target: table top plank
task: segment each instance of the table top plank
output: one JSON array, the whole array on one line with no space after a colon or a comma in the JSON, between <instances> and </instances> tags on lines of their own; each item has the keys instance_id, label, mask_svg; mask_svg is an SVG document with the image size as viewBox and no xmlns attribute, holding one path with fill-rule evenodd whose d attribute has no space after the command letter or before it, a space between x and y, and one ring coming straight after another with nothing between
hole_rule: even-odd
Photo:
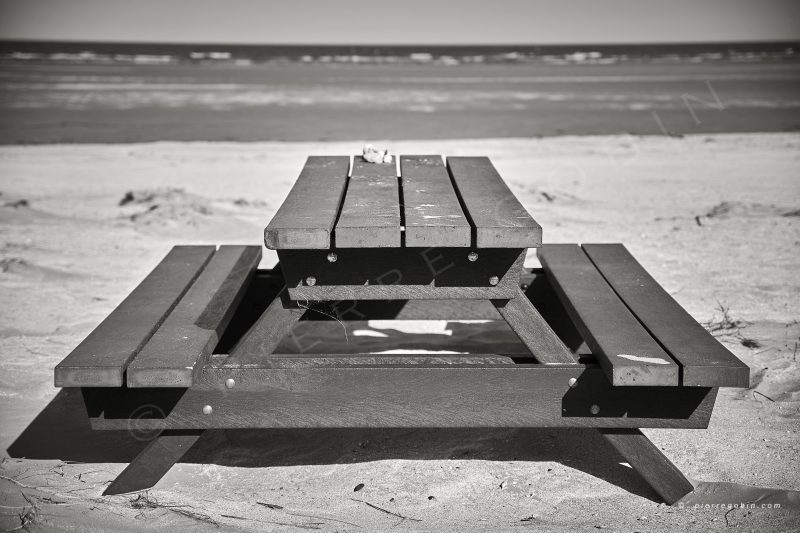
<instances>
[{"instance_id":1,"label":"table top plank","mask_svg":"<svg viewBox=\"0 0 800 533\"><path fill-rule=\"evenodd\" d=\"M679 367L650 335L614 292L583 251L577 244L554 244L543 246L539 252L539 258L558 296L589 347L614 386L679 386Z\"/></svg>"},{"instance_id":2,"label":"table top plank","mask_svg":"<svg viewBox=\"0 0 800 533\"><path fill-rule=\"evenodd\" d=\"M401 247L401 225L399 185L395 160L387 164L375 164L367 162L360 156L355 156L353 166L339 218L334 232L336 248L360 248Z\"/></svg>"},{"instance_id":3,"label":"table top plank","mask_svg":"<svg viewBox=\"0 0 800 533\"><path fill-rule=\"evenodd\" d=\"M161 326L129 365L127 371L127 387L191 387L196 370L215 347L249 284L261 258L261 246L221 246L204 270Z\"/></svg>"},{"instance_id":4,"label":"table top plank","mask_svg":"<svg viewBox=\"0 0 800 533\"><path fill-rule=\"evenodd\" d=\"M345 190L350 162L348 156L309 156L300 175L281 206L264 231L265 246L270 249L328 249L331 245L331 235Z\"/></svg>"},{"instance_id":5,"label":"table top plank","mask_svg":"<svg viewBox=\"0 0 800 533\"><path fill-rule=\"evenodd\" d=\"M542 240L542 228L529 214L503 180L492 164L488 157L447 157L447 164L458 194L469 218L475 228L476 247L481 248L495 248L500 247L525 248L540 247Z\"/></svg>"},{"instance_id":6,"label":"table top plank","mask_svg":"<svg viewBox=\"0 0 800 533\"><path fill-rule=\"evenodd\" d=\"M749 368L711 335L666 292L622 244L583 244L583 250L616 293L649 332L681 366L682 384L686 386L749 387Z\"/></svg>"},{"instance_id":7,"label":"table top plank","mask_svg":"<svg viewBox=\"0 0 800 533\"><path fill-rule=\"evenodd\" d=\"M405 243L407 247L469 247L471 243L472 229L462 209L451 180L441 156L437 155L400 156L400 169L405 219Z\"/></svg>"},{"instance_id":8,"label":"table top plank","mask_svg":"<svg viewBox=\"0 0 800 533\"><path fill-rule=\"evenodd\" d=\"M55 387L117 387L123 385L123 374L129 363L151 337L200 274L215 252L215 246L175 246L145 279L124 299L120 305L91 332L55 369Z\"/></svg>"}]
</instances>

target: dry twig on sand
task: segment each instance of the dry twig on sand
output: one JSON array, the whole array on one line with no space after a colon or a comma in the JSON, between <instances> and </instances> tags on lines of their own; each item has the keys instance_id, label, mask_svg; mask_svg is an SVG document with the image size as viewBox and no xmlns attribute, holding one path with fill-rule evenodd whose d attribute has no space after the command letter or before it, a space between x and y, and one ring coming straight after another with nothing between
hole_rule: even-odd
<instances>
[{"instance_id":1,"label":"dry twig on sand","mask_svg":"<svg viewBox=\"0 0 800 533\"><path fill-rule=\"evenodd\" d=\"M365 501L364 500L354 499L351 498L352 501L363 503L368 506L376 510L383 512L383 513L397 517L403 520L409 520L418 522L422 522L422 520L405 516L385 509L378 506Z\"/></svg>"}]
</instances>

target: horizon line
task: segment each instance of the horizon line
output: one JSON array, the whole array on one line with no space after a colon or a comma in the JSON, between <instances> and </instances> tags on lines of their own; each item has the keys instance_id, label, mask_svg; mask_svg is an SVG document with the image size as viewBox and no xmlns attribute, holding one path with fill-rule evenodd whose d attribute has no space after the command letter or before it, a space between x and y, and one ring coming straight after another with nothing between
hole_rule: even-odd
<instances>
[{"instance_id":1,"label":"horizon line","mask_svg":"<svg viewBox=\"0 0 800 533\"><path fill-rule=\"evenodd\" d=\"M442 43L319 43L241 42L234 42L212 41L208 42L188 41L155 41L121 40L115 41L91 39L87 40L69 39L4 38L0 37L0 43L64 43L87 44L122 44L145 45L186 45L209 46L276 46L359 47L401 47L405 48L422 47L510 47L519 46L524 47L539 46L544 47L567 46L657 46L692 45L725 45L748 44L785 44L800 45L800 39L746 39L733 41L729 40L707 40L693 41L689 40L673 41L603 42L524 43L520 42L496 43L468 43L464 42Z\"/></svg>"}]
</instances>

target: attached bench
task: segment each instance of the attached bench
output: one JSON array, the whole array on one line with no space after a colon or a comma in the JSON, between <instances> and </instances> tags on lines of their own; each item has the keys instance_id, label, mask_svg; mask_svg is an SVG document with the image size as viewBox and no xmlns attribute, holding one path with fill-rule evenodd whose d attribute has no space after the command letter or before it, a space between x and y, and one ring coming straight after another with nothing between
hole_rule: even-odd
<instances>
[{"instance_id":1,"label":"attached bench","mask_svg":"<svg viewBox=\"0 0 800 533\"><path fill-rule=\"evenodd\" d=\"M279 266L259 271L260 246L177 246L130 295L55 369L55 386L80 388L94 430L128 430L153 440L104 492L114 494L150 488L190 448L205 429L316 427L596 427L669 504L692 490L692 485L641 432L638 428L706 428L719 387L748 387L749 368L724 348L670 297L621 244L541 245L541 230L485 158L425 156L403 156L397 165L375 165L347 157L310 157L288 197L265 230L266 246L278 250ZM385 355L320 353L307 348L284 354L273 353L299 320L458 319L506 320L530 354L394 354L384 363ZM538 248L543 269L525 269L523 263L527 248Z\"/></svg>"}]
</instances>

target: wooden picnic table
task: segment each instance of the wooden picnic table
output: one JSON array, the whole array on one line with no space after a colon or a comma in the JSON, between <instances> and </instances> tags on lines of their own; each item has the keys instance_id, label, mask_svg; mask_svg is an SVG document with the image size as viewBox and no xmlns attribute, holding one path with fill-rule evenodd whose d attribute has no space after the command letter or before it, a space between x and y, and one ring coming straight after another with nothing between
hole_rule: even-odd
<instances>
[{"instance_id":1,"label":"wooden picnic table","mask_svg":"<svg viewBox=\"0 0 800 533\"><path fill-rule=\"evenodd\" d=\"M108 495L151 487L196 441L205 429L304 427L595 427L669 504L693 490L690 481L642 434L639 428L706 428L719 387L748 387L749 370L677 304L621 244L542 244L542 230L485 157L402 156L391 164L371 164L355 156L310 156L292 189L264 232L265 245L278 252L278 266L260 270L261 246L176 246L144 281L54 370L56 387L80 387L93 429L151 431L152 442L105 491ZM429 354L392 354L391 364L375 364L376 354L273 353L299 320L392 318L455 319L462 317L505 320L531 353L523 356L498 354L450 355L431 363ZM523 262L529 248L536 248L543 268L525 269Z\"/></svg>"}]
</instances>

